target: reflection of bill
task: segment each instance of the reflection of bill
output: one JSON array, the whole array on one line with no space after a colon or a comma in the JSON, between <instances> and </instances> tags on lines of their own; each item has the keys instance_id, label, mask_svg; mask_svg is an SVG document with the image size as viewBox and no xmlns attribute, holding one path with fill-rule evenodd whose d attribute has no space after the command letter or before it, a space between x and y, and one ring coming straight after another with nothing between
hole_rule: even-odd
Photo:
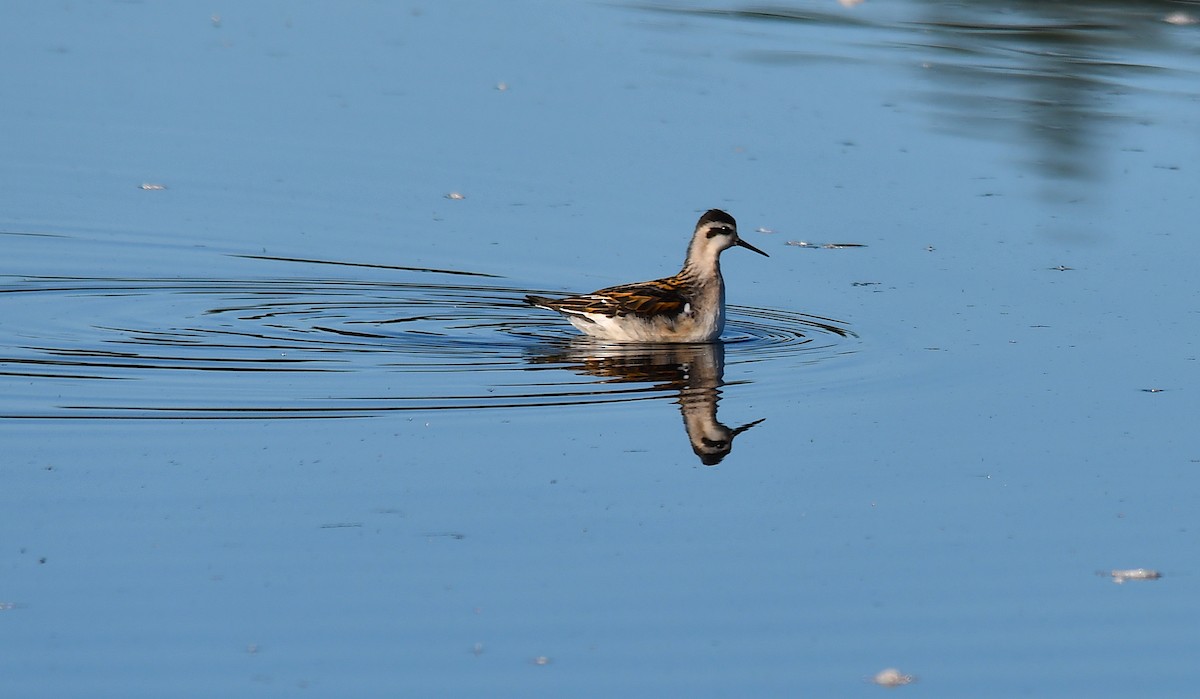
<instances>
[{"instance_id":1,"label":"reflection of bill","mask_svg":"<svg viewBox=\"0 0 1200 699\"><path fill-rule=\"evenodd\" d=\"M717 465L731 451L734 438L763 420L757 420L736 428L730 428L717 420L717 408L723 383L724 347L723 343L618 345L598 343L581 338L555 352L540 356L533 361L566 364L568 369L618 382L654 383L656 390L678 390L678 403L693 451L705 465Z\"/></svg>"},{"instance_id":2,"label":"reflection of bill","mask_svg":"<svg viewBox=\"0 0 1200 699\"><path fill-rule=\"evenodd\" d=\"M760 419L732 429L717 420L717 410L723 378L724 360L724 345L720 343L711 343L696 347L696 352L689 357L688 369L681 388L678 401L686 430L694 452L705 465L716 465L731 451L734 438L764 420Z\"/></svg>"}]
</instances>

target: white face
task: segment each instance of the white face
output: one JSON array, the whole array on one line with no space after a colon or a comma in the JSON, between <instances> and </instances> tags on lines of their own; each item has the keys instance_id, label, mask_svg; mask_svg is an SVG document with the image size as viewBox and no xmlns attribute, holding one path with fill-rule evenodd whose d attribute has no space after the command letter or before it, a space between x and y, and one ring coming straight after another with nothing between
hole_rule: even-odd
<instances>
[{"instance_id":1,"label":"white face","mask_svg":"<svg viewBox=\"0 0 1200 699\"><path fill-rule=\"evenodd\" d=\"M700 232L706 240L705 246L713 248L718 251L722 251L737 244L739 240L735 227L728 224L717 222L705 224Z\"/></svg>"},{"instance_id":2,"label":"white face","mask_svg":"<svg viewBox=\"0 0 1200 699\"><path fill-rule=\"evenodd\" d=\"M697 232L698 241L705 250L717 253L734 246L744 247L767 257L766 253L740 239L737 234L736 227L727 223L719 222L711 222L703 225Z\"/></svg>"}]
</instances>

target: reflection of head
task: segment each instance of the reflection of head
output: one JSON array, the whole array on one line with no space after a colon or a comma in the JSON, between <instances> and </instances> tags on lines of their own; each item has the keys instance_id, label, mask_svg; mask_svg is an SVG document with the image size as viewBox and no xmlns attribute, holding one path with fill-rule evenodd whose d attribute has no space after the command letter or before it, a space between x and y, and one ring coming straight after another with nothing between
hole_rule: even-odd
<instances>
[{"instance_id":1,"label":"reflection of head","mask_svg":"<svg viewBox=\"0 0 1200 699\"><path fill-rule=\"evenodd\" d=\"M689 437L694 452L705 466L716 466L731 452L733 439L738 435L763 421L764 417L735 429L731 429L715 420L707 426L703 433L693 434L689 429ZM687 425L685 415L685 426Z\"/></svg>"}]
</instances>

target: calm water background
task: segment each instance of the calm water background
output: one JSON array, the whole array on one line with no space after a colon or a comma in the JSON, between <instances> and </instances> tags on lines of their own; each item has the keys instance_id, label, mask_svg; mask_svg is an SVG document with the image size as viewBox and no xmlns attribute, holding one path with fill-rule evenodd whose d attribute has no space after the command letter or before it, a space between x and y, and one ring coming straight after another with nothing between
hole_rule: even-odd
<instances>
[{"instance_id":1,"label":"calm water background","mask_svg":"<svg viewBox=\"0 0 1200 699\"><path fill-rule=\"evenodd\" d=\"M1188 2L910 2L840 4L362 3L9 3L0 34L0 445L0 685L5 696L871 696L885 691L866 680L889 665L919 678L897 692L927 696L1196 696L1200 646L1197 223L1200 214L1200 7ZM725 255L732 318L723 351L619 353L579 344L563 321L520 304L522 293L578 291L675 272L698 212L716 205L736 215L744 236L772 256ZM696 432L757 422L707 465L692 448ZM1113 585L1107 571L1145 566L1164 578Z\"/></svg>"}]
</instances>

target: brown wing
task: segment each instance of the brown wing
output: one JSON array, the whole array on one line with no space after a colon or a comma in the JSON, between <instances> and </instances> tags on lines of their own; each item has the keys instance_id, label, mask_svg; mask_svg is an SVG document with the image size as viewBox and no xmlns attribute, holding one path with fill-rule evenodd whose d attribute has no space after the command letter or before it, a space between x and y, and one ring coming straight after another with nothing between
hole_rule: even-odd
<instances>
[{"instance_id":1,"label":"brown wing","mask_svg":"<svg viewBox=\"0 0 1200 699\"><path fill-rule=\"evenodd\" d=\"M680 291L672 278L606 288L587 295L574 296L556 300L538 296L528 296L526 300L533 305L568 314L585 317L590 314L618 317L632 314L647 317L659 315L673 317L683 312L691 301Z\"/></svg>"},{"instance_id":2,"label":"brown wing","mask_svg":"<svg viewBox=\"0 0 1200 699\"><path fill-rule=\"evenodd\" d=\"M690 299L682 293L673 278L617 286L601 290L592 295L608 298L619 308L617 315L632 314L642 316L661 316L674 317L683 312L689 305Z\"/></svg>"}]
</instances>

